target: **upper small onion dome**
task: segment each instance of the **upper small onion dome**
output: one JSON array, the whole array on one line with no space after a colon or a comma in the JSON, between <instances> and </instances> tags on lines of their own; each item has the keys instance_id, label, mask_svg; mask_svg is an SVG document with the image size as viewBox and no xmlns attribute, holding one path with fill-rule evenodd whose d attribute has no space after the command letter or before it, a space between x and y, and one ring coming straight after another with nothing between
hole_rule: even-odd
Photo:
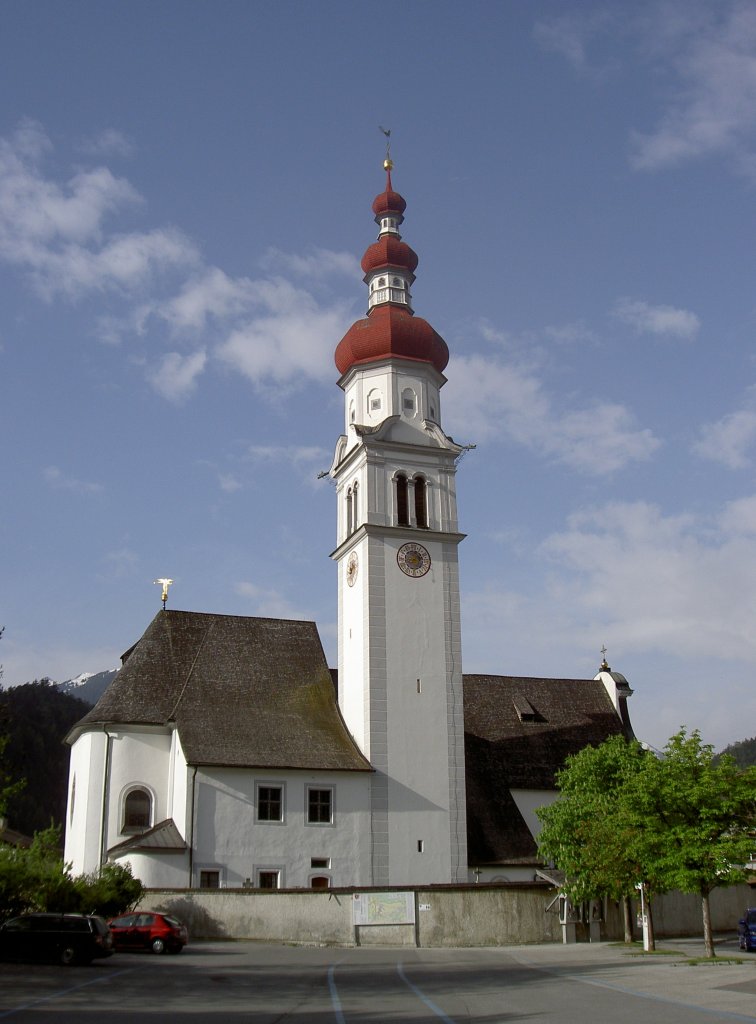
<instances>
[{"instance_id":1,"label":"upper small onion dome","mask_svg":"<svg viewBox=\"0 0 756 1024\"><path fill-rule=\"evenodd\" d=\"M395 213L402 216L406 208L406 202L402 196L388 187L387 190L379 194L375 199L372 205L372 209L377 219L389 213Z\"/></svg>"},{"instance_id":2,"label":"upper small onion dome","mask_svg":"<svg viewBox=\"0 0 756 1024\"><path fill-rule=\"evenodd\" d=\"M365 363L390 358L404 358L430 363L441 374L449 361L449 350L444 340L427 321L398 306L384 305L373 308L369 316L354 323L338 345L335 354L336 367L343 376L355 363Z\"/></svg>"},{"instance_id":3,"label":"upper small onion dome","mask_svg":"<svg viewBox=\"0 0 756 1024\"><path fill-rule=\"evenodd\" d=\"M386 189L376 197L372 205L372 209L377 220L389 213L394 213L398 215L400 222L406 207L406 202L402 196L392 188L391 175L391 170L394 164L388 157L384 164L387 174L387 180Z\"/></svg>"},{"instance_id":4,"label":"upper small onion dome","mask_svg":"<svg viewBox=\"0 0 756 1024\"><path fill-rule=\"evenodd\" d=\"M395 235L381 235L377 241L368 247L361 261L362 270L366 274L373 270L391 266L405 269L411 273L418 267L418 256L409 246Z\"/></svg>"}]
</instances>

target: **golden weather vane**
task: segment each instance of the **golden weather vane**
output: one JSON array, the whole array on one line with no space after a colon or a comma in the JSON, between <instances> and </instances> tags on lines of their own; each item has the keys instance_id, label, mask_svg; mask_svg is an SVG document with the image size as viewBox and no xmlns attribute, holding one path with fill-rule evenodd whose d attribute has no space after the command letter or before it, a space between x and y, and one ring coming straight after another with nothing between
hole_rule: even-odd
<instances>
[{"instance_id":1,"label":"golden weather vane","mask_svg":"<svg viewBox=\"0 0 756 1024\"><path fill-rule=\"evenodd\" d=\"M390 148L391 142L390 138L391 134L391 130L385 128L381 125L379 125L379 129L386 138L386 157L384 161L384 169L390 170L393 166L390 154Z\"/></svg>"}]
</instances>

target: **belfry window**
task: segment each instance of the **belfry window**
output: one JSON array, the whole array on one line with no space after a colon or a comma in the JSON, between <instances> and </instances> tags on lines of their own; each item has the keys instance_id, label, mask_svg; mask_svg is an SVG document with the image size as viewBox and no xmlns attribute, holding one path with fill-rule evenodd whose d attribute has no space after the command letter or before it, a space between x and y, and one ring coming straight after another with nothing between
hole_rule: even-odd
<instances>
[{"instance_id":1,"label":"belfry window","mask_svg":"<svg viewBox=\"0 0 756 1024\"><path fill-rule=\"evenodd\" d=\"M408 490L408 484L407 477L403 474L396 475L396 509L397 525L402 526L409 526Z\"/></svg>"},{"instance_id":2,"label":"belfry window","mask_svg":"<svg viewBox=\"0 0 756 1024\"><path fill-rule=\"evenodd\" d=\"M428 528L427 505L427 494L426 481L421 477L416 477L414 481L414 493L415 515L416 525L421 528Z\"/></svg>"},{"instance_id":3,"label":"belfry window","mask_svg":"<svg viewBox=\"0 0 756 1024\"><path fill-rule=\"evenodd\" d=\"M359 522L358 495L358 485L355 481L354 485L347 490L346 501L346 534L347 536L354 532Z\"/></svg>"},{"instance_id":4,"label":"belfry window","mask_svg":"<svg viewBox=\"0 0 756 1024\"><path fill-rule=\"evenodd\" d=\"M150 793L142 788L134 788L126 795L123 806L123 822L122 831L126 833L140 833L150 828L152 812L152 799Z\"/></svg>"}]
</instances>

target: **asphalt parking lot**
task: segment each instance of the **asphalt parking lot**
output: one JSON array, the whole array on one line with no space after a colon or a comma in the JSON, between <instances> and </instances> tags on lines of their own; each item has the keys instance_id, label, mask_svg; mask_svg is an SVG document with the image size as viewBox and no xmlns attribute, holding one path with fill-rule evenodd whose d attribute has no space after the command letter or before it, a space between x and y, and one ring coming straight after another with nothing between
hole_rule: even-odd
<instances>
[{"instance_id":1,"label":"asphalt parking lot","mask_svg":"<svg viewBox=\"0 0 756 1024\"><path fill-rule=\"evenodd\" d=\"M0 964L0 1020L29 1024L106 1021L110 1024L224 1021L239 1024L411 1024L442 1021L446 1024L507 1024L551 1020L566 1024L611 1020L615 1024L637 1024L638 1020L680 1024L756 1020L756 954L739 954L734 936L717 941L718 962L692 965L703 953L702 941L690 939L660 941L658 955L648 956L612 944L544 945L478 949L332 948L259 945L251 942L193 943L178 957L120 953L87 966L62 968L56 965Z\"/></svg>"}]
</instances>

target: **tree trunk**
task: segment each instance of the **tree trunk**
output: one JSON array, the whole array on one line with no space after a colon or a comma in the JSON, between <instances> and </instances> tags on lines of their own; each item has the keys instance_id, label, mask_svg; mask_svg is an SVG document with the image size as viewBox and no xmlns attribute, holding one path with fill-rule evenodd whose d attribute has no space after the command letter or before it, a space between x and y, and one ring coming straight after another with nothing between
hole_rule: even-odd
<instances>
[{"instance_id":1,"label":"tree trunk","mask_svg":"<svg viewBox=\"0 0 756 1024\"><path fill-rule=\"evenodd\" d=\"M631 900L629 896L622 897L624 932L624 943L632 943L633 939L633 932L632 911Z\"/></svg>"},{"instance_id":2,"label":"tree trunk","mask_svg":"<svg viewBox=\"0 0 756 1024\"><path fill-rule=\"evenodd\" d=\"M702 911L705 953L708 958L716 958L713 940L711 921L711 915L708 889L705 891L702 890L701 894L702 904Z\"/></svg>"}]
</instances>

